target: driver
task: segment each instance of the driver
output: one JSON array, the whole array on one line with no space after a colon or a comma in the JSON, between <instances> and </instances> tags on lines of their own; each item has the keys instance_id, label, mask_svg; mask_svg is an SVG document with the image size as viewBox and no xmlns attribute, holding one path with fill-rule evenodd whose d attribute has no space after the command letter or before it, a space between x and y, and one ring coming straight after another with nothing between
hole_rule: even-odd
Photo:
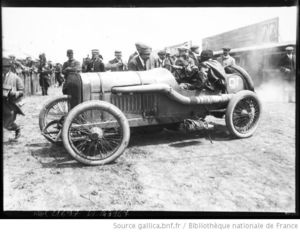
<instances>
[{"instance_id":1,"label":"driver","mask_svg":"<svg viewBox=\"0 0 300 232\"><path fill-rule=\"evenodd\" d=\"M212 91L220 91L224 92L226 87L225 78L226 74L224 69L222 65L217 60L213 60L213 51L211 50L203 50L201 53L200 57L199 70L199 77L202 83L202 87Z\"/></svg>"},{"instance_id":2,"label":"driver","mask_svg":"<svg viewBox=\"0 0 300 232\"><path fill-rule=\"evenodd\" d=\"M193 59L189 56L188 48L184 47L178 47L179 57L175 62L175 64L173 67L175 70L174 74L177 81L180 85L181 88L186 89L191 89L193 86L193 79L198 72L198 68L195 64Z\"/></svg>"}]
</instances>

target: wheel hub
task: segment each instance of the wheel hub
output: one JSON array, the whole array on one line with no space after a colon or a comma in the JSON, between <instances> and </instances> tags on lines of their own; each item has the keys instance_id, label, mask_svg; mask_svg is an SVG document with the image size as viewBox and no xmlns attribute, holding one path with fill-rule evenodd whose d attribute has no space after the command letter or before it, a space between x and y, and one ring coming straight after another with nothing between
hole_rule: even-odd
<instances>
[{"instance_id":1,"label":"wheel hub","mask_svg":"<svg viewBox=\"0 0 300 232\"><path fill-rule=\"evenodd\" d=\"M91 131L90 129L91 133L90 138L93 140L97 140L103 138L103 130L101 128L97 127L93 127L92 129L91 127Z\"/></svg>"},{"instance_id":2,"label":"wheel hub","mask_svg":"<svg viewBox=\"0 0 300 232\"><path fill-rule=\"evenodd\" d=\"M242 115L244 116L249 115L248 111L245 109L244 108L241 112L241 116Z\"/></svg>"}]
</instances>

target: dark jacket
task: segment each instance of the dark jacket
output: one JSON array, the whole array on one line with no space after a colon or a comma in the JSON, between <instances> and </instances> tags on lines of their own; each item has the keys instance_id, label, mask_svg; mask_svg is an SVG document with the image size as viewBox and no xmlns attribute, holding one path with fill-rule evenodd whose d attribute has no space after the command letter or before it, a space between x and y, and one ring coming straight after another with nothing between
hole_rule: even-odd
<instances>
[{"instance_id":1,"label":"dark jacket","mask_svg":"<svg viewBox=\"0 0 300 232\"><path fill-rule=\"evenodd\" d=\"M100 58L99 59L95 59L91 60L89 70L89 72L105 72L105 68L104 64Z\"/></svg>"},{"instance_id":2,"label":"dark jacket","mask_svg":"<svg viewBox=\"0 0 300 232\"><path fill-rule=\"evenodd\" d=\"M138 53L136 50L134 53L130 55L127 63L128 63L128 65L131 60L133 58L138 55Z\"/></svg>"},{"instance_id":3,"label":"dark jacket","mask_svg":"<svg viewBox=\"0 0 300 232\"><path fill-rule=\"evenodd\" d=\"M39 81L39 83L41 87L46 87L46 88L50 86L51 85L51 81L50 76L52 72L49 66L42 62L41 62L38 68L39 78L40 76Z\"/></svg>"},{"instance_id":4,"label":"dark jacket","mask_svg":"<svg viewBox=\"0 0 300 232\"><path fill-rule=\"evenodd\" d=\"M115 59L109 61L107 65L106 64L106 68L107 70L116 71L124 71L126 70L126 66L122 61L122 59L120 63L123 65L119 65L119 61L116 57Z\"/></svg>"},{"instance_id":5,"label":"dark jacket","mask_svg":"<svg viewBox=\"0 0 300 232\"><path fill-rule=\"evenodd\" d=\"M283 73L283 77L286 81L290 81L291 82L295 81L295 72L296 68L295 59L295 55L293 54L291 59L286 55L283 56L281 60L280 69Z\"/></svg>"},{"instance_id":6,"label":"dark jacket","mask_svg":"<svg viewBox=\"0 0 300 232\"><path fill-rule=\"evenodd\" d=\"M149 70L155 68L155 60L151 55L149 58L146 62L144 66L141 61L139 56L136 56L132 58L128 64L128 70L133 71L142 71Z\"/></svg>"},{"instance_id":7,"label":"dark jacket","mask_svg":"<svg viewBox=\"0 0 300 232\"><path fill-rule=\"evenodd\" d=\"M74 59L73 60L69 60L65 62L64 63L62 68L62 72L65 76L67 79L68 74L73 73L77 73L81 71L80 62L79 62Z\"/></svg>"},{"instance_id":8,"label":"dark jacket","mask_svg":"<svg viewBox=\"0 0 300 232\"><path fill-rule=\"evenodd\" d=\"M179 67L183 67L180 69L176 69L175 68L174 73L176 80L180 83L190 83L190 80L192 76L194 76L197 66L195 64L192 58L188 57L180 57L175 61L175 65Z\"/></svg>"}]
</instances>

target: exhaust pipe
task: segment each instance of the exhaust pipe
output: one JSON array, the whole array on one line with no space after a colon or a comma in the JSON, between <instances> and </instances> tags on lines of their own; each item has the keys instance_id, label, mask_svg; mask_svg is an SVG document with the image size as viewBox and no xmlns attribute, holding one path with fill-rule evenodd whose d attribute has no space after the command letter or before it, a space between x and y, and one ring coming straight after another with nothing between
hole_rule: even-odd
<instances>
[{"instance_id":1,"label":"exhaust pipe","mask_svg":"<svg viewBox=\"0 0 300 232\"><path fill-rule=\"evenodd\" d=\"M138 85L137 86L115 87L112 88L112 92L115 93L147 93L151 92L156 93L154 92L162 93L168 96L169 98L174 100L182 104L190 105L193 104L204 104L223 103L227 103L232 98L234 94L209 95L196 96L190 97L185 96L179 93L170 86L166 84L161 83L161 84Z\"/></svg>"}]
</instances>

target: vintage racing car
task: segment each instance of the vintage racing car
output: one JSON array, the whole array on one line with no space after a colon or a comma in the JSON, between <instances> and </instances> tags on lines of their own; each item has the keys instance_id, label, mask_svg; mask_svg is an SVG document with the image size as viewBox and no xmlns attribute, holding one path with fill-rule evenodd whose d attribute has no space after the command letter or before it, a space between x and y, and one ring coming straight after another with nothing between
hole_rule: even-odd
<instances>
[{"instance_id":1,"label":"vintage racing car","mask_svg":"<svg viewBox=\"0 0 300 232\"><path fill-rule=\"evenodd\" d=\"M251 136L256 130L261 112L261 104L255 92L251 78L245 70L238 66L230 68L235 71L225 75L226 89L224 93L201 90L187 90L180 88L172 73L165 69L159 68L146 71L136 72L132 71L122 72L80 73L82 85L82 102L70 110L69 100L73 97L64 95L51 100L43 106L39 118L39 125L42 133L46 139L54 143L61 141L70 155L80 162L89 165L99 165L111 162L120 156L128 145L130 137L130 131L135 128L155 126L166 127L177 125L187 119L204 118L209 115L221 118L225 117L226 125L230 133L237 138L245 138Z\"/></svg>"}]
</instances>

